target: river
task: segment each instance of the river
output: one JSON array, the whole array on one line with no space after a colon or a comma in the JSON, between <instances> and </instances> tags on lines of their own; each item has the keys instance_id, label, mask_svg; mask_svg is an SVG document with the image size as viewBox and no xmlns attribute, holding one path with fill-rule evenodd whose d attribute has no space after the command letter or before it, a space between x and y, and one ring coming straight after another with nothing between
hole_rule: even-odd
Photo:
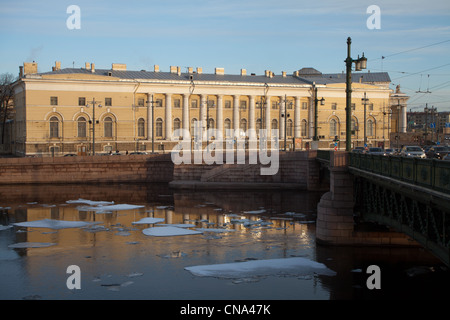
<instances>
[{"instance_id":1,"label":"river","mask_svg":"<svg viewBox=\"0 0 450 320\"><path fill-rule=\"evenodd\" d=\"M165 184L143 185L135 184L69 185L16 185L0 187L0 300L40 299L45 300L114 300L207 300L211 299L290 300L417 299L448 299L449 270L423 248L329 247L316 244L315 237L316 207L322 193L299 191L275 190L265 191L184 191L172 190ZM219 272L210 275L192 273L189 267L220 265L232 268L249 265L251 270L245 273L225 276ZM306 263L306 269L301 266L285 269L265 267L261 272L251 269L256 261L269 264L279 260ZM198 232L199 234L154 236L145 231L163 228L162 224ZM381 289L368 289L367 280L372 275L366 271L370 265L379 266ZM69 288L69 278L73 280L69 266L77 266L79 288ZM110 205L122 205L109 210L98 210L100 204L92 201L106 202ZM137 224L145 218L156 218L159 222L148 224ZM83 226L72 227L69 222L84 222ZM332 273L326 274L315 268L319 265ZM40 222L34 226L20 226L25 222Z\"/></svg>"}]
</instances>

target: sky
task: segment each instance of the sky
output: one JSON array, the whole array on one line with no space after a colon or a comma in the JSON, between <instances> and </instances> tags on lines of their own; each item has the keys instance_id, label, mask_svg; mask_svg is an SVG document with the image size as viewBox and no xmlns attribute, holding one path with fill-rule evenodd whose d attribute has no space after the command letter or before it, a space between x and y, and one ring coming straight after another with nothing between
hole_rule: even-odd
<instances>
[{"instance_id":1,"label":"sky","mask_svg":"<svg viewBox=\"0 0 450 320\"><path fill-rule=\"evenodd\" d=\"M61 0L0 0L0 73L18 75L19 67L25 62L37 61L39 72L49 72L58 60L63 68L84 68L85 62L94 63L97 69L110 69L113 63L125 63L128 70L152 70L155 63L163 71L170 72L170 66L180 66L184 72L187 67L202 67L204 73L213 73L216 67L224 68L226 74L239 74L241 69L246 69L248 73L264 74L265 69L280 75L283 70L291 73L304 67L312 67L324 73L339 73L345 71L345 60L347 56L347 37L352 38L351 55L354 60L365 54L370 72L389 72L392 90L399 84L403 92L410 96L408 111L422 111L425 106L436 107L438 111L450 111L450 1L446 0L358 0L308 0L146 0L109 1ZM72 5L79 7L79 15L68 8ZM367 10L375 4L380 11Z\"/></svg>"}]
</instances>

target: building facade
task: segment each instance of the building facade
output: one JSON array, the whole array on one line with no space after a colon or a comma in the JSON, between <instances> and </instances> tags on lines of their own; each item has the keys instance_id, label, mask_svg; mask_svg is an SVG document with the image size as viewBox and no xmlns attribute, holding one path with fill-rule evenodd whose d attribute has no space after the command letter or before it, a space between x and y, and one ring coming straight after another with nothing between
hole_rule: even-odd
<instances>
[{"instance_id":1,"label":"building facade","mask_svg":"<svg viewBox=\"0 0 450 320\"><path fill-rule=\"evenodd\" d=\"M345 107L346 103L345 74L323 74L312 68L304 68L291 74L284 72L276 75L268 70L262 75L247 74L244 68L239 75L227 75L222 68L216 68L213 74L203 73L202 68L187 68L186 72L182 72L180 67L171 66L169 72L162 72L156 64L153 71L128 71L125 64L112 64L111 69L96 69L94 64L86 63L85 68L62 68L58 61L51 72L38 73L36 62L20 66L20 79L14 84L16 112L14 122L13 153L17 155L61 155L69 153L81 154L142 151L168 152L182 139L175 129L183 129L192 135L195 121L200 121L203 132L208 128L217 130L216 136L206 137L212 140L225 139L239 130L245 134L247 140L254 138L248 133L255 132L257 140L260 129L277 129L280 148L284 148L285 142L287 150L311 147L317 129L318 148L332 148L338 139L340 148L345 148ZM393 91L389 89L390 78L387 73L368 73L353 73L352 94L352 147L364 145L364 131L369 146L389 145L389 133L406 129L406 108L391 108ZM392 125L393 119L404 119L405 126Z\"/></svg>"}]
</instances>

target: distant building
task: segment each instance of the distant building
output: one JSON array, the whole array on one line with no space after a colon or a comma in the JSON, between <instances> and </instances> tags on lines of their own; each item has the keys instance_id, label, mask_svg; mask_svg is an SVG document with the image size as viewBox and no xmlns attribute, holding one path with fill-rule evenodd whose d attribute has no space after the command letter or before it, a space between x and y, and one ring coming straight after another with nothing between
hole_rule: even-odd
<instances>
[{"instance_id":1,"label":"distant building","mask_svg":"<svg viewBox=\"0 0 450 320\"><path fill-rule=\"evenodd\" d=\"M318 148L333 148L336 136L340 141L340 147L345 148L346 115L345 74L324 74L312 68L304 68L289 74L282 72L276 75L268 69L264 75L247 74L245 68L238 74L226 74L223 68L216 68L214 73L203 73L202 68L186 68L183 73L180 67L171 66L169 72L162 72L156 64L153 71L128 71L126 65L113 63L111 69L96 69L94 64L86 63L84 68L61 68L61 63L57 61L51 72L38 72L36 62L20 66L20 78L15 84L15 102L16 110L14 122L13 152L18 155L60 155L68 153L91 154L95 137L95 153L106 153L110 151L170 151L178 142L178 136L174 136L174 130L184 128L192 134L194 121L201 121L203 130L207 128L218 129L218 134L226 138L227 129L241 130L248 133L250 129L276 129L279 133L279 146L283 147L286 133L287 149L311 147L316 126L319 140ZM406 102L408 98L398 90L394 93L389 88L390 78L387 73L364 73L354 72L352 76L352 147L363 146L365 124L368 144L374 146L383 145L388 146L390 132L406 132ZM314 114L314 91L316 87L318 100L324 98L324 104L318 103L318 120L316 124ZM366 121L364 121L364 92L368 100L366 104ZM92 106L95 99L95 112Z\"/></svg>"},{"instance_id":2,"label":"distant building","mask_svg":"<svg viewBox=\"0 0 450 320\"><path fill-rule=\"evenodd\" d=\"M450 112L439 112L433 107L429 108L425 107L423 111L415 112L407 112L408 124L408 132L414 133L418 136L420 136L424 144L428 143L433 143L444 140L445 138L450 136Z\"/></svg>"}]
</instances>

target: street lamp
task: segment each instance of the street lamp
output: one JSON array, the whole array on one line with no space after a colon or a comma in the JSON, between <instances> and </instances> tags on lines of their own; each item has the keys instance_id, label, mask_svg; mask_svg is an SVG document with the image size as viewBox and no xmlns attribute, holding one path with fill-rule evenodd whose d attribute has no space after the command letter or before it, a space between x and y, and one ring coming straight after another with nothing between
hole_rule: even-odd
<instances>
[{"instance_id":1,"label":"street lamp","mask_svg":"<svg viewBox=\"0 0 450 320\"><path fill-rule=\"evenodd\" d=\"M346 65L346 151L351 151L351 119L352 115L351 110L351 91L352 93L351 86L352 81L351 78L351 74L352 64L355 63L355 71L360 71L367 68L367 58L364 57L364 52L361 58L358 55L358 59L355 60L351 58L351 39L352 38L348 37L347 42L347 57L345 61Z\"/></svg>"},{"instance_id":2,"label":"street lamp","mask_svg":"<svg viewBox=\"0 0 450 320\"><path fill-rule=\"evenodd\" d=\"M152 117L151 122L152 125L151 126L152 130L151 134L152 138L152 155L154 152L154 104L159 102L153 100L153 96L152 94L150 100L148 100L146 101L147 105L151 104Z\"/></svg>"},{"instance_id":3,"label":"street lamp","mask_svg":"<svg viewBox=\"0 0 450 320\"><path fill-rule=\"evenodd\" d=\"M92 140L93 138L92 147L92 155L95 156L95 126L96 122L95 117L95 109L96 103L99 108L100 108L103 106L96 101L94 97L93 100L90 102L89 102L92 106L93 113L92 122L92 133L93 131ZM91 106L88 104L85 106L88 108Z\"/></svg>"},{"instance_id":4,"label":"street lamp","mask_svg":"<svg viewBox=\"0 0 450 320\"><path fill-rule=\"evenodd\" d=\"M207 100L206 105L207 109L206 124L206 135L207 139L206 144L207 148L209 148L209 133L208 131L210 127L209 114L209 108L214 107L215 104L213 100Z\"/></svg>"},{"instance_id":5,"label":"street lamp","mask_svg":"<svg viewBox=\"0 0 450 320\"><path fill-rule=\"evenodd\" d=\"M317 87L315 87L315 83L313 83L314 97L314 135L313 139L314 141L318 141L319 140L318 135L318 103L319 101L321 106L325 105L325 100L323 97L320 99L317 98Z\"/></svg>"},{"instance_id":6,"label":"street lamp","mask_svg":"<svg viewBox=\"0 0 450 320\"><path fill-rule=\"evenodd\" d=\"M364 98L361 99L364 105L364 148L367 148L367 134L366 127L367 123L366 112L366 105L369 100L370 99L366 98L366 92L364 92Z\"/></svg>"}]
</instances>

